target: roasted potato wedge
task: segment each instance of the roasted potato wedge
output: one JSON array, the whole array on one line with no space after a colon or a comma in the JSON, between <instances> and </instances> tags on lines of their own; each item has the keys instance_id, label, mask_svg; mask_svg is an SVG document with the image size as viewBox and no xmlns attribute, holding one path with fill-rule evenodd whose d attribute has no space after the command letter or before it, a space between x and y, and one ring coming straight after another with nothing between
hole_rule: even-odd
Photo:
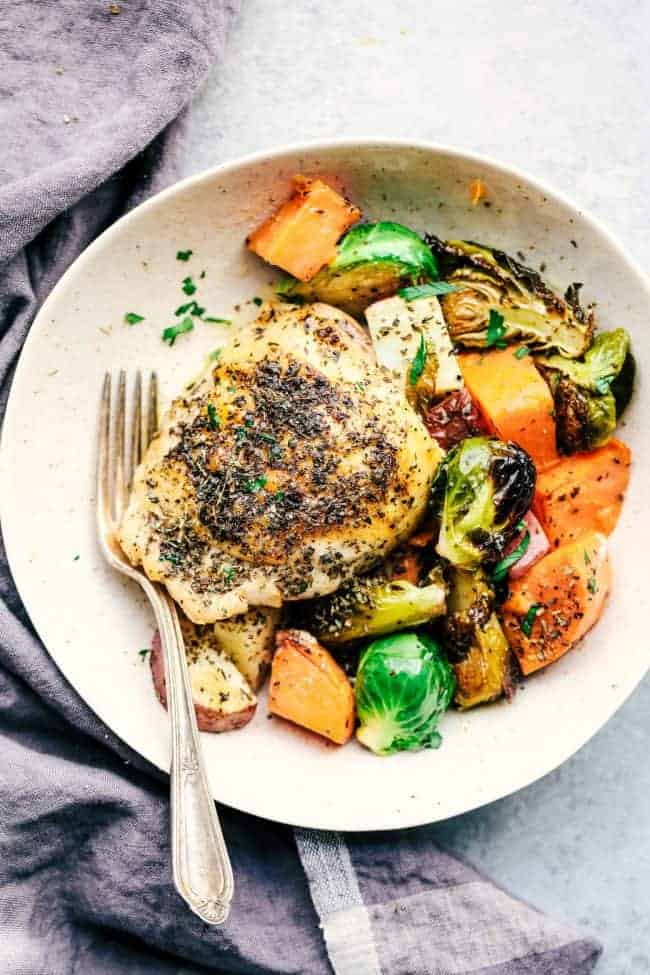
<instances>
[{"instance_id":1,"label":"roasted potato wedge","mask_svg":"<svg viewBox=\"0 0 650 975\"><path fill-rule=\"evenodd\" d=\"M181 627L183 632L195 709L199 730L210 732L222 732L241 728L251 720L257 707L257 700L247 681L230 658L218 645L212 627L195 625L181 616ZM150 659L151 672L156 693L163 706L168 707L163 654L159 635L157 631L153 638Z\"/></svg>"},{"instance_id":2,"label":"roasted potato wedge","mask_svg":"<svg viewBox=\"0 0 650 975\"><path fill-rule=\"evenodd\" d=\"M269 671L275 646L274 636L279 617L279 610L270 608L258 607L245 613L213 624L217 647L227 655L247 681L251 689L255 692L262 686Z\"/></svg>"}]
</instances>

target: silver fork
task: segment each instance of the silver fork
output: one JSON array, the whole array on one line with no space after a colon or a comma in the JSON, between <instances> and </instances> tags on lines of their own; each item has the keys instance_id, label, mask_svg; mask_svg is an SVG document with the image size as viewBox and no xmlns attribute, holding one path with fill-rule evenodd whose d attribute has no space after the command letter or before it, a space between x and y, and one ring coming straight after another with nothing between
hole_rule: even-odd
<instances>
[{"instance_id":1,"label":"silver fork","mask_svg":"<svg viewBox=\"0 0 650 975\"><path fill-rule=\"evenodd\" d=\"M128 500L135 470L158 425L158 386L156 374L152 372L148 388L146 411L142 408L143 388L141 372L136 373L133 412L127 448L126 411L126 372L119 373L115 412L112 408L111 374L105 375L101 400L97 479L97 524L101 549L110 566L139 583L150 601L159 630L164 658L172 741L171 777L171 842L173 877L176 888L189 907L208 924L221 924L227 919L233 894L233 879L231 865L203 763L182 635L174 602L163 587L150 581L141 570L135 568L128 562L117 541L117 530Z\"/></svg>"}]
</instances>

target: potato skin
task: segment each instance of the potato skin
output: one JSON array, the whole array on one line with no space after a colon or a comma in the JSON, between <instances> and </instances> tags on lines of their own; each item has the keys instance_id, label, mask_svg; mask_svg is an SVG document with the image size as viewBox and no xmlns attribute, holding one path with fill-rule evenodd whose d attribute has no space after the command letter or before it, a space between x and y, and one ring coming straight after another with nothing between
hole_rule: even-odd
<instances>
[{"instance_id":1,"label":"potato skin","mask_svg":"<svg viewBox=\"0 0 650 975\"><path fill-rule=\"evenodd\" d=\"M246 725L253 717L256 711L257 705L256 701L238 712L226 713L194 701L198 729L202 731L215 733L236 730ZM159 633L156 631L153 637L150 656L150 666L155 692L161 704L167 709L167 694L164 661Z\"/></svg>"},{"instance_id":2,"label":"potato skin","mask_svg":"<svg viewBox=\"0 0 650 975\"><path fill-rule=\"evenodd\" d=\"M241 728L248 724L255 714L257 707L256 703L237 713L229 714L222 714L217 711L195 703L195 710L199 731L217 733L236 730Z\"/></svg>"}]
</instances>

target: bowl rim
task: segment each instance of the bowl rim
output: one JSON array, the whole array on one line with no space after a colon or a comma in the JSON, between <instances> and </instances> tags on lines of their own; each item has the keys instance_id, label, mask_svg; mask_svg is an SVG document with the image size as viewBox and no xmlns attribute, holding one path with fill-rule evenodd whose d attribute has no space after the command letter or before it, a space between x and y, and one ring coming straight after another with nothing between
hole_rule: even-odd
<instances>
[{"instance_id":1,"label":"bowl rim","mask_svg":"<svg viewBox=\"0 0 650 975\"><path fill-rule=\"evenodd\" d=\"M286 156L349 149L385 149L397 152L414 150L433 155L445 155L481 167L489 167L553 200L570 212L576 213L589 231L599 236L636 277L650 304L650 277L600 219L581 207L552 185L531 175L525 169L505 163L494 157L452 145L430 141L395 137L369 136L361 138L316 139L283 144L249 153L204 169L199 172L176 181L126 212L92 241L62 274L36 313L32 325L46 315L68 277L79 272L96 253L141 214L164 204L178 194L211 181L217 177L254 165L268 163ZM516 793L545 777L578 752L605 724L631 695L648 671L649 667L628 688L626 693L609 711L605 719L565 756L544 771L524 780L517 788L493 796L486 801L479 801L452 816L461 815ZM0 433L0 523L4 522L8 491L8 475L4 454L5 443L4 432L11 424L3 423ZM26 358L24 354L35 338L35 331L31 326L17 359L11 385ZM419 815L396 826L393 822L366 828L394 830L422 825L423 819ZM4 420L11 417L16 404L10 390ZM7 556L10 568L14 537L10 530L7 534ZM68 684L70 679L60 669L55 657L50 657ZM344 824L335 827L341 830L360 827ZM257 811L238 806L243 811L258 815ZM21 587L16 579L16 588L23 602ZM40 638L40 619L34 625ZM84 704L96 713L84 699Z\"/></svg>"},{"instance_id":2,"label":"bowl rim","mask_svg":"<svg viewBox=\"0 0 650 975\"><path fill-rule=\"evenodd\" d=\"M232 172L252 164L272 161L285 155L354 148L373 149L414 150L435 154L445 154L479 166L491 167L514 179L531 186L547 197L551 197L568 209L577 213L590 229L602 235L609 245L637 276L650 298L650 272L646 273L641 266L603 221L589 210L580 206L553 184L534 176L526 169L502 161L494 156L447 143L399 137L366 136L359 138L347 137L296 141L254 151L217 164L174 182L140 203L122 215L92 241L57 281L36 315L40 315L51 295L73 266L93 252L96 246L110 238L118 227L128 224L135 214L154 208L175 194L209 181L218 175Z\"/></svg>"}]
</instances>

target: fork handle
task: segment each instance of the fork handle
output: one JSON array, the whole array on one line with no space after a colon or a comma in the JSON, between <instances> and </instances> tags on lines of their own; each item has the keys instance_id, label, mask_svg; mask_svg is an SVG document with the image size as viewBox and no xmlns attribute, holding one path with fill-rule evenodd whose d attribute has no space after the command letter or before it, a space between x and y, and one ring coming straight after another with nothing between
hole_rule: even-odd
<instances>
[{"instance_id":1,"label":"fork handle","mask_svg":"<svg viewBox=\"0 0 650 975\"><path fill-rule=\"evenodd\" d=\"M166 592L157 586L160 598L157 602L156 612L165 664L168 706L171 722L171 844L173 877L176 888L191 910L209 924L222 924L227 918L233 893L233 874L214 801L209 788L201 751L183 638L175 606Z\"/></svg>"}]
</instances>

